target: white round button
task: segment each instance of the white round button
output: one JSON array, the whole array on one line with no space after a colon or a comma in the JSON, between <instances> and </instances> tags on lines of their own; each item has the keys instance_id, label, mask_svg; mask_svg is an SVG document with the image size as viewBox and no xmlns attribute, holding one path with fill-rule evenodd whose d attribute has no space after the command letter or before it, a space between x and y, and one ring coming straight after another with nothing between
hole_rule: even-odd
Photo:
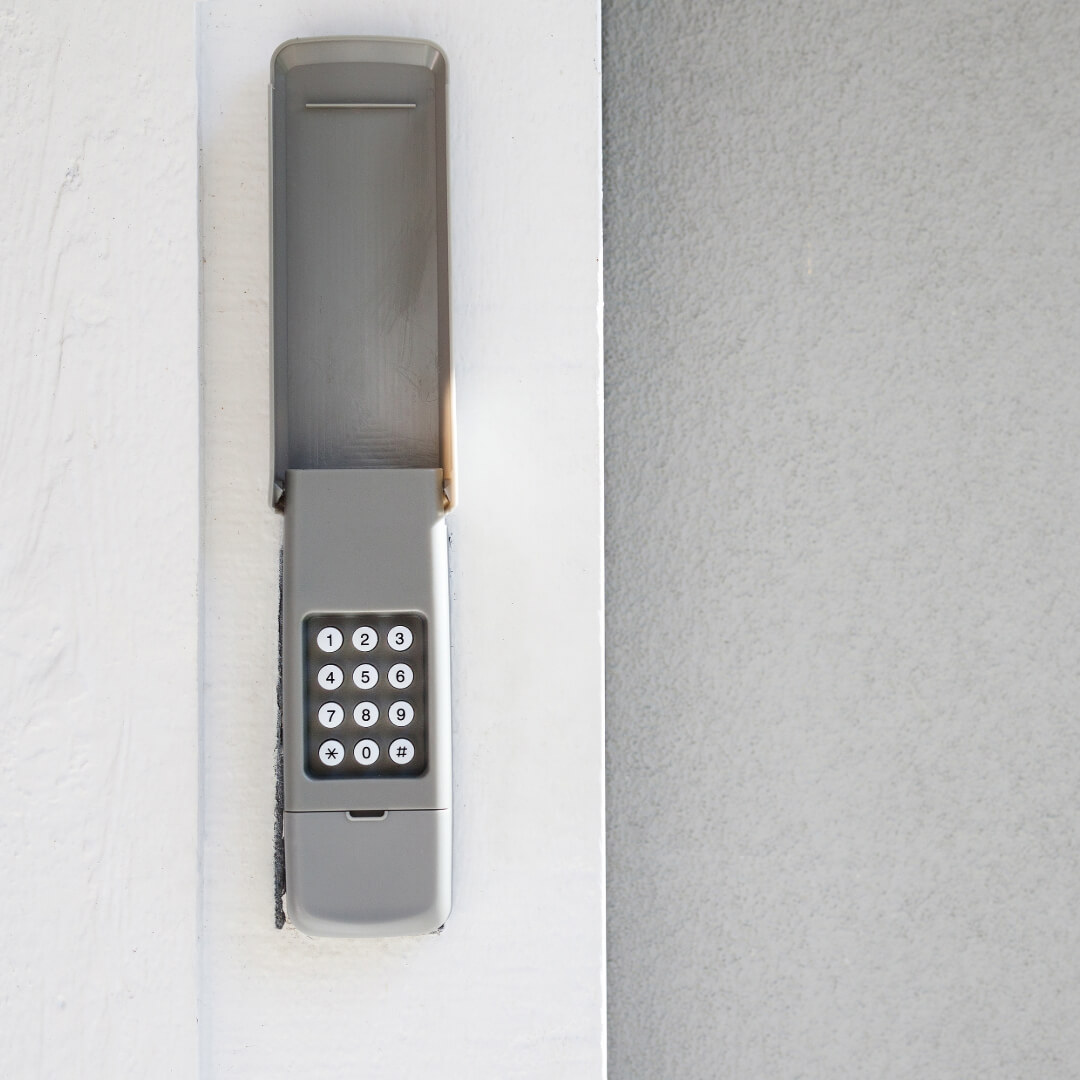
<instances>
[{"instance_id":1,"label":"white round button","mask_svg":"<svg viewBox=\"0 0 1080 1080\"><path fill-rule=\"evenodd\" d=\"M371 765L379 758L379 745L376 741L369 739L358 741L354 748L354 757L358 764L363 765Z\"/></svg>"},{"instance_id":2,"label":"white round button","mask_svg":"<svg viewBox=\"0 0 1080 1080\"><path fill-rule=\"evenodd\" d=\"M379 676L377 668L370 664L364 664L357 667L353 673L353 680L356 686L361 689L368 689L373 687L377 684Z\"/></svg>"},{"instance_id":3,"label":"white round button","mask_svg":"<svg viewBox=\"0 0 1080 1080\"><path fill-rule=\"evenodd\" d=\"M373 628L366 626L361 626L352 634L352 643L355 649L361 652L367 652L373 650L378 643L378 637L377 633Z\"/></svg>"},{"instance_id":4,"label":"white round button","mask_svg":"<svg viewBox=\"0 0 1080 1080\"><path fill-rule=\"evenodd\" d=\"M336 627L328 626L320 630L316 637L317 644L323 653L334 653L340 648L343 642L343 636L340 630Z\"/></svg>"},{"instance_id":5,"label":"white round button","mask_svg":"<svg viewBox=\"0 0 1080 1080\"><path fill-rule=\"evenodd\" d=\"M378 708L374 703L367 701L362 701L355 706L354 711L354 720L359 726L368 727L376 723L379 717L379 712Z\"/></svg>"},{"instance_id":6,"label":"white round button","mask_svg":"<svg viewBox=\"0 0 1080 1080\"><path fill-rule=\"evenodd\" d=\"M408 764L412 759L414 755L414 747L411 741L407 739L398 739L391 743L389 750L390 759L394 764L401 765Z\"/></svg>"},{"instance_id":7,"label":"white round button","mask_svg":"<svg viewBox=\"0 0 1080 1080\"><path fill-rule=\"evenodd\" d=\"M325 689L336 689L342 684L343 678L343 674L340 667L331 664L323 666L318 673L317 679L319 686Z\"/></svg>"},{"instance_id":8,"label":"white round button","mask_svg":"<svg viewBox=\"0 0 1080 1080\"><path fill-rule=\"evenodd\" d=\"M344 717L344 710L341 705L335 702L326 702L318 710L318 719L321 725L326 728L333 728L341 724Z\"/></svg>"},{"instance_id":9,"label":"white round button","mask_svg":"<svg viewBox=\"0 0 1080 1080\"><path fill-rule=\"evenodd\" d=\"M403 727L411 723L414 717L414 710L412 705L406 701L397 701L390 706L388 713L390 721L396 726Z\"/></svg>"},{"instance_id":10,"label":"white round button","mask_svg":"<svg viewBox=\"0 0 1080 1080\"><path fill-rule=\"evenodd\" d=\"M344 759L344 747L341 742L332 739L323 742L319 749L319 759L324 765L332 767L339 765Z\"/></svg>"},{"instance_id":11,"label":"white round button","mask_svg":"<svg viewBox=\"0 0 1080 1080\"><path fill-rule=\"evenodd\" d=\"M413 639L413 635L410 629L405 626L398 625L391 628L387 636L387 640L390 647L396 651L405 651L412 645Z\"/></svg>"},{"instance_id":12,"label":"white round button","mask_svg":"<svg viewBox=\"0 0 1080 1080\"><path fill-rule=\"evenodd\" d=\"M388 675L389 682L393 688L406 688L411 685L413 678L413 672L410 666L403 663L399 663L390 668Z\"/></svg>"}]
</instances>

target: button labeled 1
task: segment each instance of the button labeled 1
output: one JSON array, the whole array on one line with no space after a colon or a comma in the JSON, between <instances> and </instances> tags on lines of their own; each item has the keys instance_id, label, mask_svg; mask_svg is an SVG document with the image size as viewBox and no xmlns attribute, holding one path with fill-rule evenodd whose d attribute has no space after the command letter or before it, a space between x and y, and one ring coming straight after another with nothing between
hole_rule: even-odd
<instances>
[{"instance_id":1,"label":"button labeled 1","mask_svg":"<svg viewBox=\"0 0 1080 1080\"><path fill-rule=\"evenodd\" d=\"M316 638L318 646L323 653L334 653L340 648L343 642L343 636L341 632L338 628L332 626L328 626L319 631Z\"/></svg>"}]
</instances>

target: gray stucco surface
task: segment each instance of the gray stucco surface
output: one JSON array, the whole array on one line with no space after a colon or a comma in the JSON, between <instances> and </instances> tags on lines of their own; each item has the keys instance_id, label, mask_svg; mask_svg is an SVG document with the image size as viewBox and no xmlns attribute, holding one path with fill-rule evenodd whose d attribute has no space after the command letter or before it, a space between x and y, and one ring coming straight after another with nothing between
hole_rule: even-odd
<instances>
[{"instance_id":1,"label":"gray stucco surface","mask_svg":"<svg viewBox=\"0 0 1080 1080\"><path fill-rule=\"evenodd\" d=\"M1068 3L614 3L604 3L610 1074L615 1079L680 1077L1074 1077L1080 1074L1080 120L1080 8Z\"/></svg>"}]
</instances>

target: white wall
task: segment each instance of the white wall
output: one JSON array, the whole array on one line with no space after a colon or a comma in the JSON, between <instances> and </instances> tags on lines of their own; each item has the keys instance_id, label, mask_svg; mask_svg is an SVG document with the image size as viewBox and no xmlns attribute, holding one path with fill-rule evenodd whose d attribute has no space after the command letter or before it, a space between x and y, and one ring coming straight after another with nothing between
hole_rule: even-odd
<instances>
[{"instance_id":1,"label":"white wall","mask_svg":"<svg viewBox=\"0 0 1080 1080\"><path fill-rule=\"evenodd\" d=\"M7 1077L599 1077L604 1063L599 258L599 74L596 6L576 3L361 4L57 2L0 11L0 323L4 344L0 398L0 717L6 747L0 766L0 1012L0 1075ZM268 509L266 90L271 49L291 35L341 32L429 36L450 53L453 310L459 393L461 507L452 518L456 793L456 909L441 937L381 942L317 941L274 927L273 863L277 573L281 521ZM200 401L199 265L203 305Z\"/></svg>"},{"instance_id":2,"label":"white wall","mask_svg":"<svg viewBox=\"0 0 1080 1080\"><path fill-rule=\"evenodd\" d=\"M1056 3L612 3L605 8L610 894L612 1077L1075 1077L1080 1066L1080 589L1080 140L1080 19L1075 5Z\"/></svg>"},{"instance_id":3,"label":"white wall","mask_svg":"<svg viewBox=\"0 0 1080 1080\"><path fill-rule=\"evenodd\" d=\"M602 1076L605 1049L599 269L599 49L596 6L567 0L543 6L522 2L274 3L208 3L199 10L203 268L204 554L203 868L200 1023L203 1075L257 1077L497 1078ZM314 940L273 926L273 854L277 583L281 520L268 509L268 423L266 99L270 52L285 38L337 32L429 37L449 54L452 307L458 395L460 507L450 519L455 730L455 907L441 936L387 941Z\"/></svg>"},{"instance_id":4,"label":"white wall","mask_svg":"<svg viewBox=\"0 0 1080 1080\"><path fill-rule=\"evenodd\" d=\"M194 38L190 3L145 4L117 0L107 5L20 3L0 11L0 494L0 718L4 747L0 762L0 1016L0 1075L7 1077L190 1077L195 1071L197 828L198 296L195 133Z\"/></svg>"}]
</instances>

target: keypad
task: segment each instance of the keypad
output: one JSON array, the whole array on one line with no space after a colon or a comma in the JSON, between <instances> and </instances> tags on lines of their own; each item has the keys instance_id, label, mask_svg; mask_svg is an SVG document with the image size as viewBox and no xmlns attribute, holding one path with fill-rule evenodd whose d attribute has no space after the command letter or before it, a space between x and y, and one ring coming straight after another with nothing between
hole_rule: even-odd
<instances>
[{"instance_id":1,"label":"keypad","mask_svg":"<svg viewBox=\"0 0 1080 1080\"><path fill-rule=\"evenodd\" d=\"M314 778L419 776L428 768L426 619L418 613L311 614L303 621L304 673L305 753L307 772Z\"/></svg>"}]
</instances>

